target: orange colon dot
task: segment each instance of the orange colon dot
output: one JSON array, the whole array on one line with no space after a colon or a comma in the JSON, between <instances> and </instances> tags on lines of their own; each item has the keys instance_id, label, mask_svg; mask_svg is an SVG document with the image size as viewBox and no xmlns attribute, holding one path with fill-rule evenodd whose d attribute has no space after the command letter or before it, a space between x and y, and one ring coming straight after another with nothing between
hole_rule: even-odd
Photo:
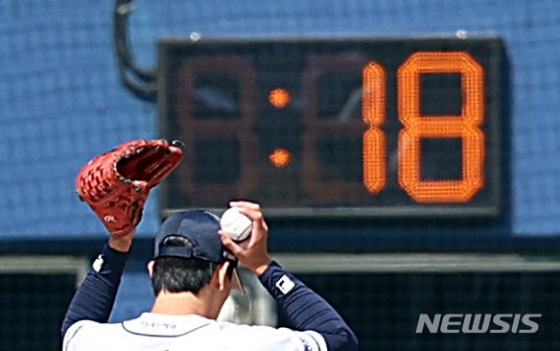
<instances>
[{"instance_id":1,"label":"orange colon dot","mask_svg":"<svg viewBox=\"0 0 560 351\"><path fill-rule=\"evenodd\" d=\"M291 99L290 94L286 89L282 88L276 88L269 93L268 97L270 104L277 108L282 108L286 107L289 103Z\"/></svg>"},{"instance_id":2,"label":"orange colon dot","mask_svg":"<svg viewBox=\"0 0 560 351\"><path fill-rule=\"evenodd\" d=\"M277 148L269 155L269 159L272 165L278 168L282 168L288 165L291 160L291 155L289 151L283 148Z\"/></svg>"}]
</instances>

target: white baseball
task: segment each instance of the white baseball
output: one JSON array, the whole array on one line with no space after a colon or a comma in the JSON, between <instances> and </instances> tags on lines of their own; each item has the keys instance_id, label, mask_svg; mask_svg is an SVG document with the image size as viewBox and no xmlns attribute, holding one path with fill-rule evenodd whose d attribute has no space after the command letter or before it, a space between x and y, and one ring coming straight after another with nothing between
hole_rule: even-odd
<instances>
[{"instance_id":1,"label":"white baseball","mask_svg":"<svg viewBox=\"0 0 560 351\"><path fill-rule=\"evenodd\" d=\"M227 233L234 241L242 241L246 239L251 234L252 226L252 222L250 218L243 214L236 208L233 207L226 210L222 215L220 219L220 223L221 229Z\"/></svg>"}]
</instances>

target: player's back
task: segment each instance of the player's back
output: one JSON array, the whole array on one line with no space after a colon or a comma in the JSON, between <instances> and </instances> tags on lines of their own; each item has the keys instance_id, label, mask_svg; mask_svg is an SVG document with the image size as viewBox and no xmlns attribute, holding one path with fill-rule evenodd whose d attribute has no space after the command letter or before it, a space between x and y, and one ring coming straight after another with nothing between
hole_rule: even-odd
<instances>
[{"instance_id":1,"label":"player's back","mask_svg":"<svg viewBox=\"0 0 560 351\"><path fill-rule=\"evenodd\" d=\"M309 345L309 350L318 350L323 349L319 339L311 332L297 332L283 328L278 329L262 326L250 326L219 322L196 315L182 316L174 316L145 313L138 318L120 323L111 323L105 324L88 321L81 321L72 326L66 334L64 342L64 351L172 351L199 350L212 351L216 350L227 351L239 350L250 351L265 350L269 351L284 350L303 350Z\"/></svg>"}]
</instances>

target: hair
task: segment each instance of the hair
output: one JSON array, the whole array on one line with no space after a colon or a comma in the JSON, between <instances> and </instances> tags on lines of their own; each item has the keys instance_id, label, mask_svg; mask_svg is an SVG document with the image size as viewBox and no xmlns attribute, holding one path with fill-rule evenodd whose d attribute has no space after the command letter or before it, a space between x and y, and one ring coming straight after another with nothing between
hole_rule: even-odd
<instances>
[{"instance_id":1,"label":"hair","mask_svg":"<svg viewBox=\"0 0 560 351\"><path fill-rule=\"evenodd\" d=\"M197 295L203 287L209 283L219 264L209 261L197 258L167 257L158 257L154 261L151 279L152 288L156 296L163 290L174 293L183 292L191 292ZM160 246L177 246L192 247L192 243L187 239L181 236L171 235L164 239ZM230 278L233 273L233 266L230 265L231 269L227 271Z\"/></svg>"}]
</instances>

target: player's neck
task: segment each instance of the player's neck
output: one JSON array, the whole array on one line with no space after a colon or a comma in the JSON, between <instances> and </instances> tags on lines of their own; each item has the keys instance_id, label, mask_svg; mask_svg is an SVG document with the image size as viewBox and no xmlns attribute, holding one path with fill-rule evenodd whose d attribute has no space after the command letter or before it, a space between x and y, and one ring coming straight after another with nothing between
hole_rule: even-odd
<instances>
[{"instance_id":1,"label":"player's neck","mask_svg":"<svg viewBox=\"0 0 560 351\"><path fill-rule=\"evenodd\" d=\"M201 291L198 296L190 292L176 293L171 293L162 291L155 299L151 312L154 313L172 315L191 315L193 314L212 319L216 318L219 311L216 311L216 307L211 303L212 299Z\"/></svg>"}]
</instances>

